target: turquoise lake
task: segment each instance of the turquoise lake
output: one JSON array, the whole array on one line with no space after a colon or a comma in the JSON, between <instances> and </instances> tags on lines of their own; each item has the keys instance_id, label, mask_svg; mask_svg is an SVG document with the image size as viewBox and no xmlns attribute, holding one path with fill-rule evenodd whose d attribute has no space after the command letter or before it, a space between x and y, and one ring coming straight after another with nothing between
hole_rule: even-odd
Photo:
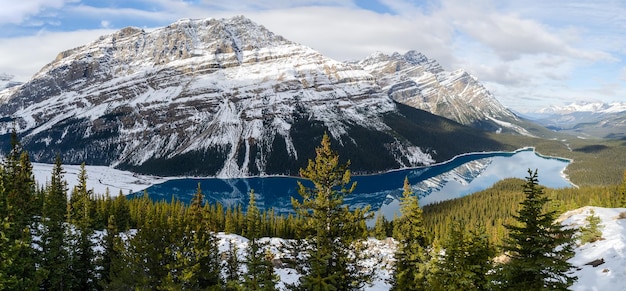
<instances>
[{"instance_id":1,"label":"turquoise lake","mask_svg":"<svg viewBox=\"0 0 626 291\"><path fill-rule=\"evenodd\" d=\"M524 149L514 152L475 153L459 156L447 162L429 166L398 170L377 174L351 177L357 184L355 191L344 200L350 207L370 205L375 212L381 209L386 217L391 218L398 208L398 199L401 195L404 178L408 177L413 190L419 197L420 206L440 201L464 196L490 187L499 180L512 177L523 178L528 176L528 169L538 170L539 181L541 185L552 188L561 188L574 186L562 174L569 161L564 159L545 157L536 154L533 149ZM291 197L299 198L297 191L297 180L311 186L311 182L295 177L271 176L261 177L224 179L214 178L191 178L171 179L163 183L154 185L145 189L152 200L167 200L178 199L184 202L189 202L195 193L199 182L208 203L219 202L227 206L235 206L241 204L245 210L248 199L248 194L253 188L258 206L263 209L273 208L278 213L292 212ZM129 197L141 196L143 192L130 194Z\"/></svg>"}]
</instances>

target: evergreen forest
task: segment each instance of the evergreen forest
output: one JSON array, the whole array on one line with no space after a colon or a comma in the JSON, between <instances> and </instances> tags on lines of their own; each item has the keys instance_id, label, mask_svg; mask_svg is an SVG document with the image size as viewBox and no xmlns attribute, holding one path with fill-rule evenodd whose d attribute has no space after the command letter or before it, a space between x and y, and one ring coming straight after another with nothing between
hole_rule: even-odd
<instances>
[{"instance_id":1,"label":"evergreen forest","mask_svg":"<svg viewBox=\"0 0 626 291\"><path fill-rule=\"evenodd\" d=\"M395 261L389 284L393 290L565 290L577 279L568 274L572 267L566 262L578 237L576 229L566 229L554 220L565 211L588 205L611 207L626 207L626 183L559 189L546 189L540 185L540 173L529 169L527 179L505 179L489 189L461 198L422 207L405 179L399 214L391 222L372 212L369 207L350 209L342 202L357 186L351 181L350 162L341 163L326 134L305 168L300 169L300 176L313 182L313 188L295 184L301 199L292 199L294 214L282 215L257 207L254 192L249 193L249 209L206 203L200 184L191 203L185 204L178 201L153 201L148 194L128 200L123 194L93 193L87 184L88 174L83 163L76 188L68 189L61 159L57 158L50 181L43 185L35 184L30 158L14 135L11 148L0 168L0 290L276 290L279 279L274 269L285 265L300 273L298 281L285 285L288 290L361 290L370 284L375 272L363 265L363 241L369 237L384 239L393 238L396 244ZM247 249L239 251L233 243L221 252L215 234L220 232L240 235L248 239ZM294 256L278 259L268 249L266 237L284 238L291 242L283 246ZM366 221L375 219L374 227L368 227ZM590 231L588 239L594 239L594 233ZM493 260L498 256L505 256L504 260Z\"/></svg>"}]
</instances>

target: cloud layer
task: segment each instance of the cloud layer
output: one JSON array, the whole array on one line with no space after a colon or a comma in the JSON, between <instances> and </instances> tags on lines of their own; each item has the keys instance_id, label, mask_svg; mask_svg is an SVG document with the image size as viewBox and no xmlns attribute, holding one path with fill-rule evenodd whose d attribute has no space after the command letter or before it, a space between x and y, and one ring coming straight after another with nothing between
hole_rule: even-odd
<instances>
[{"instance_id":1,"label":"cloud layer","mask_svg":"<svg viewBox=\"0 0 626 291\"><path fill-rule=\"evenodd\" d=\"M16 75L17 80L26 80L62 51L94 40L100 35L131 25L146 28L163 26L182 18L219 18L242 14L280 35L313 48L338 60L359 59L377 51L387 52L417 50L438 61L448 70L463 69L478 77L504 105L520 111L576 100L626 101L625 65L623 59L626 43L622 35L626 28L626 5L607 0L593 2L578 0L560 3L538 0L519 1L461 0L421 1L399 0L360 1L320 0L237 1L233 4L215 0L134 0L130 1L64 0L17 1L3 8L0 15L0 71Z\"/></svg>"}]
</instances>

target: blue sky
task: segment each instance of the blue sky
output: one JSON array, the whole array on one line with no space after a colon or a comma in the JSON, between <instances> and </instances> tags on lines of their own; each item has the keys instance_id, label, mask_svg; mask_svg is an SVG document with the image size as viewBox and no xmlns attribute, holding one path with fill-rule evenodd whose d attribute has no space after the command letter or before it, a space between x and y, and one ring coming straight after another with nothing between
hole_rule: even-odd
<instances>
[{"instance_id":1,"label":"blue sky","mask_svg":"<svg viewBox=\"0 0 626 291\"><path fill-rule=\"evenodd\" d=\"M563 1L528 0L436 0L428 1L406 0L265 0L261 1L245 0L224 1L210 0L0 0L0 73L13 74L16 81L26 81L42 67L53 60L59 52L93 41L99 36L131 25L147 29L167 25L181 18L219 18L243 15L289 39L311 47L336 60L360 59L377 51L387 53L417 50L441 63L446 70L464 69L478 78L504 105L521 112L543 107L581 101L626 102L626 19L626 2L606 0L592 1L583 0Z\"/></svg>"}]
</instances>

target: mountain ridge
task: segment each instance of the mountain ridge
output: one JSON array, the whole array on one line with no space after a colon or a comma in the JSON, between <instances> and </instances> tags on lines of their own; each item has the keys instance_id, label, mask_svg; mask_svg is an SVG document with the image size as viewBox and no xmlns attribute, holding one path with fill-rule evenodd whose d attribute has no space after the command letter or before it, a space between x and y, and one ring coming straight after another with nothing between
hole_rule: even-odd
<instances>
[{"instance_id":1,"label":"mountain ridge","mask_svg":"<svg viewBox=\"0 0 626 291\"><path fill-rule=\"evenodd\" d=\"M226 19L185 19L149 32L136 28L125 28L112 34L99 37L94 42L62 52L25 84L0 92L0 112L6 117L0 120L0 134L8 135L14 128L35 160L51 162L58 152L66 162L111 165L124 169L166 175L206 175L224 177L295 173L314 152L315 140L327 131L339 146L339 152L352 161L356 171L371 172L422 165L448 159L457 154L470 151L499 150L504 146L487 137L485 133L399 103L386 94L373 75L356 64L335 61L305 46L289 41L242 16ZM407 65L421 66L420 60L431 63L434 71L436 63L412 51L406 55ZM454 144L459 137L469 140L463 144Z\"/></svg>"},{"instance_id":2,"label":"mountain ridge","mask_svg":"<svg viewBox=\"0 0 626 291\"><path fill-rule=\"evenodd\" d=\"M626 103L622 102L605 103L603 102L578 102L569 104L562 106L551 106L544 108L529 116L536 122L552 130L566 133L585 138L616 139L622 139L626 138Z\"/></svg>"}]
</instances>

